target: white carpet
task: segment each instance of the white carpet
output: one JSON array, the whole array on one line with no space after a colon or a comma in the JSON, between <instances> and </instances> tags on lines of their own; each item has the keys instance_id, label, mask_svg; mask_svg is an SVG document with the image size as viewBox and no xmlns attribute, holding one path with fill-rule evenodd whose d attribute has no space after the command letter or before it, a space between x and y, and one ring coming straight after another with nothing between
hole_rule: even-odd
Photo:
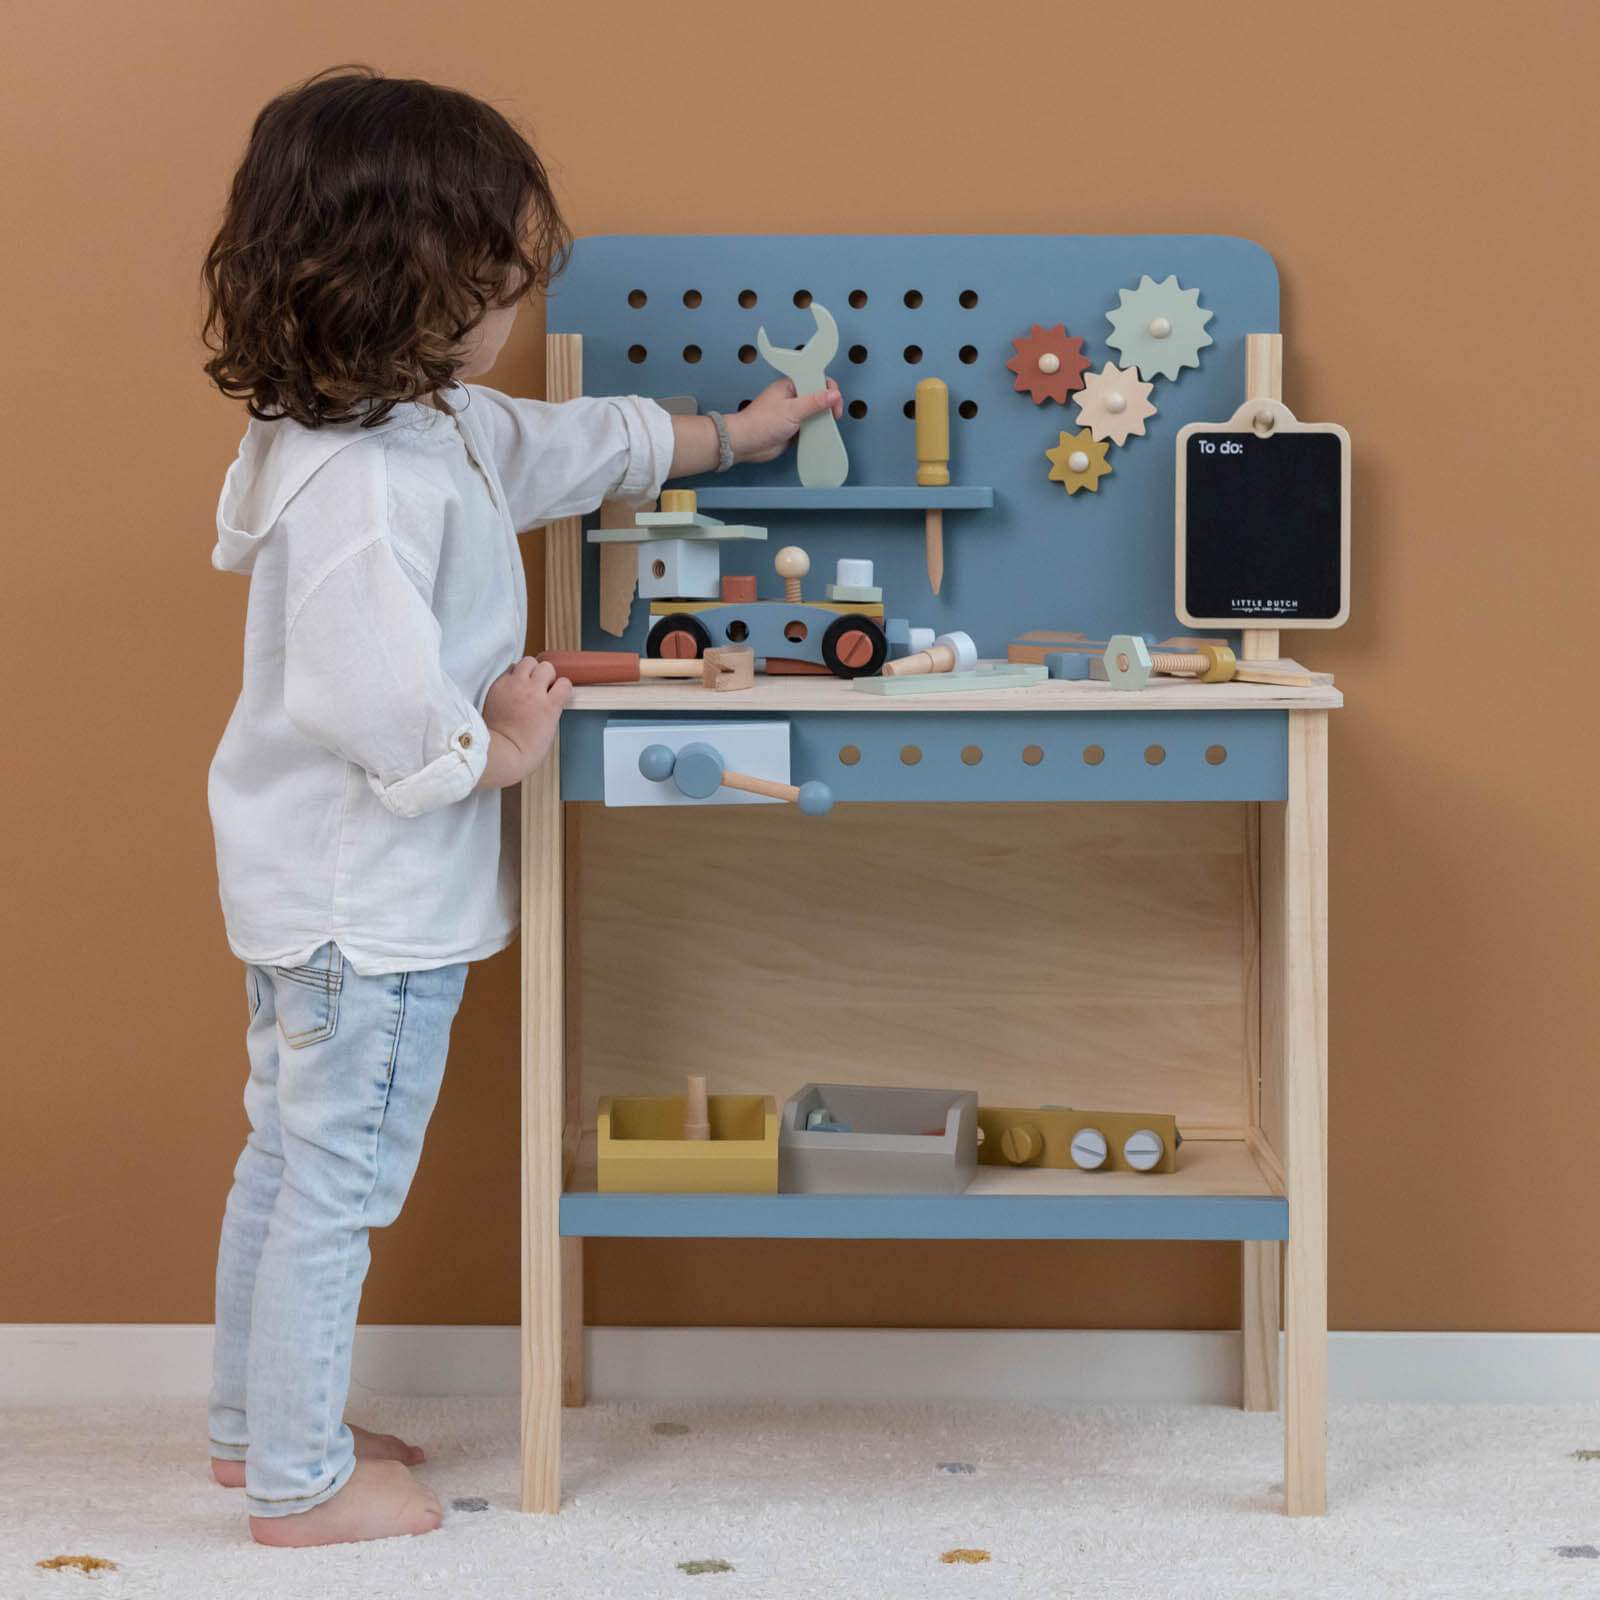
<instances>
[{"instance_id":1,"label":"white carpet","mask_svg":"<svg viewBox=\"0 0 1600 1600\"><path fill-rule=\"evenodd\" d=\"M604 1406L567 1414L563 1512L558 1519L517 1514L516 1413L503 1399L365 1401L352 1416L423 1442L431 1457L424 1474L448 1509L444 1528L426 1538L306 1552L261 1550L249 1541L240 1496L212 1485L204 1470L202 1408L190 1400L11 1406L0 1409L0 1597L161 1596L165 1600L249 1600L253 1597L538 1597L553 1600L843 1600L921 1600L943 1596L1160 1598L1474 1596L1600 1596L1600 1462L1575 1455L1600 1448L1600 1407L1349 1406L1335 1409L1330 1432L1330 1517L1292 1521L1281 1516L1279 1420L1216 1407L1082 1409ZM118 1564L98 1577L35 1566L54 1555L93 1555ZM987 1550L984 1564L942 1564L951 1549ZM726 1563L731 1570L682 1571L694 1562Z\"/></svg>"}]
</instances>

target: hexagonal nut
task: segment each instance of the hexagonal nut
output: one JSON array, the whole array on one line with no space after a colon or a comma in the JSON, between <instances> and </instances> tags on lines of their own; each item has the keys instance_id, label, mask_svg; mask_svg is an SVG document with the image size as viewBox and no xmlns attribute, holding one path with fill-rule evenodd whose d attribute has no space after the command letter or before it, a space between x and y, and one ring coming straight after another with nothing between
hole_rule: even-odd
<instances>
[{"instance_id":1,"label":"hexagonal nut","mask_svg":"<svg viewBox=\"0 0 1600 1600\"><path fill-rule=\"evenodd\" d=\"M1103 659L1111 688L1121 690L1140 690L1146 685L1152 673L1152 663L1148 647L1142 639L1128 635L1117 635L1109 640Z\"/></svg>"}]
</instances>

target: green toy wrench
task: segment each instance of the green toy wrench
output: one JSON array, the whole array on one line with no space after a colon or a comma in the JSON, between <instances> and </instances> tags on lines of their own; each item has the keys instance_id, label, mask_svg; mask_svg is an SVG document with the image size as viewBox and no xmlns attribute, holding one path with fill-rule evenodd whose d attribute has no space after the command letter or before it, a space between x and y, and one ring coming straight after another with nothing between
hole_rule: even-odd
<instances>
[{"instance_id":1,"label":"green toy wrench","mask_svg":"<svg viewBox=\"0 0 1600 1600\"><path fill-rule=\"evenodd\" d=\"M839 336L835 320L824 306L814 300L810 304L816 323L816 333L799 349L774 348L768 341L764 327L758 330L757 350L764 361L794 382L797 395L813 394L826 388L826 368L838 350ZM800 482L805 487L832 488L844 484L848 473L848 455L831 410L822 410L801 424L797 448L797 460Z\"/></svg>"}]
</instances>

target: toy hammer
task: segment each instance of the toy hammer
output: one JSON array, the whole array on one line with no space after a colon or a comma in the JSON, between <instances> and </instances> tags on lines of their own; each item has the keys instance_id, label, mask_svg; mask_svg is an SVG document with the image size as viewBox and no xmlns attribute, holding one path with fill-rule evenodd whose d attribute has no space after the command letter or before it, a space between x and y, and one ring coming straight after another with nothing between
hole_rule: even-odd
<instances>
[{"instance_id":1,"label":"toy hammer","mask_svg":"<svg viewBox=\"0 0 1600 1600\"><path fill-rule=\"evenodd\" d=\"M749 646L727 646L707 650L701 659L647 659L628 652L594 651L544 651L536 659L551 664L558 674L575 685L629 683L658 678L699 679L703 686L718 691L753 687L754 653Z\"/></svg>"}]
</instances>

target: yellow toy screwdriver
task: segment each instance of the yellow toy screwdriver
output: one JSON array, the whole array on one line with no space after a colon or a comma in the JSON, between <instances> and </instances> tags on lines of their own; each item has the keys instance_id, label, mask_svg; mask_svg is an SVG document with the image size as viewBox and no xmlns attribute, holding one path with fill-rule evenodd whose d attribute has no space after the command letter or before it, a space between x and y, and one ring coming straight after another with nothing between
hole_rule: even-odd
<instances>
[{"instance_id":1,"label":"yellow toy screwdriver","mask_svg":"<svg viewBox=\"0 0 1600 1600\"><path fill-rule=\"evenodd\" d=\"M916 484L925 487L943 487L949 484L949 443L948 388L943 380L930 376L917 384L915 394L915 439L918 464ZM924 513L927 569L932 592L937 595L941 588L944 567L942 513L940 508L930 508Z\"/></svg>"}]
</instances>

